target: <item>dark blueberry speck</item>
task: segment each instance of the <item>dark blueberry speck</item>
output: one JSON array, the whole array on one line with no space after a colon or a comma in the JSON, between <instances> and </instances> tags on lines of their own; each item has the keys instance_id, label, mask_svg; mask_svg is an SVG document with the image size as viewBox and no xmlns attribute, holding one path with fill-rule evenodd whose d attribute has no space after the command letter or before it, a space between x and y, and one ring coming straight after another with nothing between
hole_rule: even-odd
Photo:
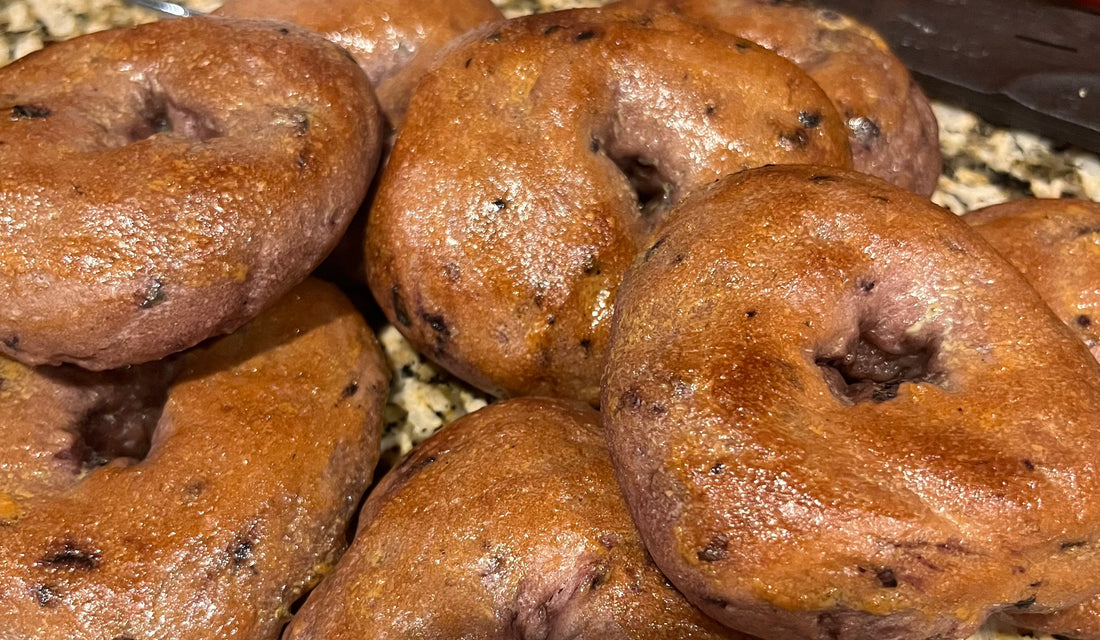
<instances>
[{"instance_id":1,"label":"dark blueberry speck","mask_svg":"<svg viewBox=\"0 0 1100 640\"><path fill-rule=\"evenodd\" d=\"M552 25L548 27L543 31L543 35L550 35L565 28L560 25Z\"/></svg>"},{"instance_id":2,"label":"dark blueberry speck","mask_svg":"<svg viewBox=\"0 0 1100 640\"><path fill-rule=\"evenodd\" d=\"M38 604L43 607L47 607L56 604L57 601L61 599L58 593L54 591L51 587L41 584L35 584L33 588L34 592L34 596Z\"/></svg>"},{"instance_id":3,"label":"dark blueberry speck","mask_svg":"<svg viewBox=\"0 0 1100 640\"><path fill-rule=\"evenodd\" d=\"M497 199L492 202L493 207L498 211L501 211L507 208L507 202L502 199Z\"/></svg>"},{"instance_id":4,"label":"dark blueberry speck","mask_svg":"<svg viewBox=\"0 0 1100 640\"><path fill-rule=\"evenodd\" d=\"M1037 596L1033 594L1029 598L1015 602L1013 605L1016 608L1023 609L1028 608L1035 604L1037 600Z\"/></svg>"},{"instance_id":5,"label":"dark blueberry speck","mask_svg":"<svg viewBox=\"0 0 1100 640\"><path fill-rule=\"evenodd\" d=\"M55 568L65 568L75 571L90 571L96 569L99 563L100 557L96 551L88 551L80 548L72 542L66 541L61 547L44 555L36 564L40 566Z\"/></svg>"},{"instance_id":6,"label":"dark blueberry speck","mask_svg":"<svg viewBox=\"0 0 1100 640\"><path fill-rule=\"evenodd\" d=\"M723 534L719 534L712 539L705 547L697 553L697 558L704 562L715 562L726 558L728 549L728 536Z\"/></svg>"},{"instance_id":7,"label":"dark blueberry speck","mask_svg":"<svg viewBox=\"0 0 1100 640\"><path fill-rule=\"evenodd\" d=\"M157 306L168 300L168 296L164 289L164 285L163 281L160 277L156 277L146 290L139 304L140 308L147 309Z\"/></svg>"},{"instance_id":8,"label":"dark blueberry speck","mask_svg":"<svg viewBox=\"0 0 1100 640\"><path fill-rule=\"evenodd\" d=\"M858 140L866 144L868 144L880 137L881 133L880 127L873 119L865 117L854 117L849 119L848 124L849 128Z\"/></svg>"},{"instance_id":9,"label":"dark blueberry speck","mask_svg":"<svg viewBox=\"0 0 1100 640\"><path fill-rule=\"evenodd\" d=\"M621 394L618 405L618 410L636 410L642 405L642 400L637 391L633 388L625 391Z\"/></svg>"},{"instance_id":10,"label":"dark blueberry speck","mask_svg":"<svg viewBox=\"0 0 1100 640\"><path fill-rule=\"evenodd\" d=\"M749 310L747 311L746 312L746 317L750 319L755 318L757 314L757 310Z\"/></svg>"},{"instance_id":11,"label":"dark blueberry speck","mask_svg":"<svg viewBox=\"0 0 1100 640\"><path fill-rule=\"evenodd\" d=\"M25 119L35 119L46 118L53 114L49 108L32 105L16 105L12 107L10 118L13 121Z\"/></svg>"},{"instance_id":12,"label":"dark blueberry speck","mask_svg":"<svg viewBox=\"0 0 1100 640\"><path fill-rule=\"evenodd\" d=\"M820 124L822 117L820 113L816 112L804 112L799 112L799 123L806 128L815 128Z\"/></svg>"},{"instance_id":13,"label":"dark blueberry speck","mask_svg":"<svg viewBox=\"0 0 1100 640\"><path fill-rule=\"evenodd\" d=\"M1091 324L1091 317L1083 314L1076 317L1076 321L1077 325L1083 328L1088 328Z\"/></svg>"},{"instance_id":14,"label":"dark blueberry speck","mask_svg":"<svg viewBox=\"0 0 1100 640\"><path fill-rule=\"evenodd\" d=\"M353 396L358 390L358 384L355 382L351 382L343 389L342 394L342 398L349 398Z\"/></svg>"},{"instance_id":15,"label":"dark blueberry speck","mask_svg":"<svg viewBox=\"0 0 1100 640\"><path fill-rule=\"evenodd\" d=\"M391 293L393 309L398 323L406 327L411 327L411 322L407 312L398 286L394 284Z\"/></svg>"},{"instance_id":16,"label":"dark blueberry speck","mask_svg":"<svg viewBox=\"0 0 1100 640\"><path fill-rule=\"evenodd\" d=\"M596 32L592 30L586 30L581 32L575 36L575 40L579 42L588 40L593 38L596 36Z\"/></svg>"},{"instance_id":17,"label":"dark blueberry speck","mask_svg":"<svg viewBox=\"0 0 1100 640\"><path fill-rule=\"evenodd\" d=\"M882 586L888 588L896 588L898 584L895 574L891 569L881 569L876 572L876 577Z\"/></svg>"},{"instance_id":18,"label":"dark blueberry speck","mask_svg":"<svg viewBox=\"0 0 1100 640\"><path fill-rule=\"evenodd\" d=\"M780 145L785 149L789 151L805 149L809 142L809 138L803 129L790 133L780 134L779 139Z\"/></svg>"},{"instance_id":19,"label":"dark blueberry speck","mask_svg":"<svg viewBox=\"0 0 1100 640\"><path fill-rule=\"evenodd\" d=\"M442 315L436 314L425 313L420 317L435 331L439 333L448 333L448 328L445 319Z\"/></svg>"}]
</instances>

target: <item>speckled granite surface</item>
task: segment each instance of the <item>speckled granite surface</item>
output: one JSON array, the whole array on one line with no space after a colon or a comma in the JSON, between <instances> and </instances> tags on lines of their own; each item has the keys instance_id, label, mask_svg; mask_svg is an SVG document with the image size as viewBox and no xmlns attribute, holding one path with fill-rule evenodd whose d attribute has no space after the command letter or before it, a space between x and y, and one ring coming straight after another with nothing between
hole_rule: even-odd
<instances>
[{"instance_id":1,"label":"speckled granite surface","mask_svg":"<svg viewBox=\"0 0 1100 640\"><path fill-rule=\"evenodd\" d=\"M939 123L945 167L933 200L956 213L1021 197L1081 197L1100 201L1100 156L1057 144L1031 133L996 127L965 110L952 105L933 104ZM391 463L447 422L484 406L488 398L454 380L417 354L392 326L384 326L379 333L395 379L385 416L384 463ZM120 0L0 0L0 66L40 48L46 44L89 32L155 20L156 14L128 6ZM600 5L602 0L494 0L508 17L549 10ZM1008 640L1022 637L991 622L971 640ZM183 4L203 12L219 7L221 0L192 0Z\"/></svg>"}]
</instances>

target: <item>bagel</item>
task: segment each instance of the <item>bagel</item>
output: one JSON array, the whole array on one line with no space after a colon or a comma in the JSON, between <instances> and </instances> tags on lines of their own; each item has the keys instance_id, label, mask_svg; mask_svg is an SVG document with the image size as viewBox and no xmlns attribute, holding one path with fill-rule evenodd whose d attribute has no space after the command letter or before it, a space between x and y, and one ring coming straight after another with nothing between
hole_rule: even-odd
<instances>
[{"instance_id":1,"label":"bagel","mask_svg":"<svg viewBox=\"0 0 1100 640\"><path fill-rule=\"evenodd\" d=\"M1049 306L1078 336L1089 348L1094 357L1100 359L1100 343L1094 319L1100 321L1100 205L1091 201L1068 199L1029 199L991 206L967 214L963 218L1027 278ZM1100 640L1100 599L1094 598L1055 614L1037 615L1024 612L1011 616L1016 623L1032 630L1086 640Z\"/></svg>"},{"instance_id":2,"label":"bagel","mask_svg":"<svg viewBox=\"0 0 1100 640\"><path fill-rule=\"evenodd\" d=\"M467 382L498 396L546 395L598 402L608 324L618 283L631 258L670 204L722 175L771 162L812 162L849 166L850 157L843 123L822 91L794 65L750 42L665 15L591 9L558 12L515 19L474 32L452 46L419 86L380 183L368 220L365 252L369 286L386 315L418 349Z\"/></svg>"},{"instance_id":3,"label":"bagel","mask_svg":"<svg viewBox=\"0 0 1100 640\"><path fill-rule=\"evenodd\" d=\"M554 640L573 638L668 640L684 638L750 640L715 623L685 601L665 580L646 555L617 489L595 411L581 403L529 398L504 401L463 417L420 445L374 489L362 512L355 541L334 572L313 593L287 629L286 640L417 639L424 640L535 638Z\"/></svg>"},{"instance_id":4,"label":"bagel","mask_svg":"<svg viewBox=\"0 0 1100 640\"><path fill-rule=\"evenodd\" d=\"M1026 277L1063 322L1074 330L1096 358L1100 359L1100 259L1100 204L1091 201L1071 199L1029 199L991 206L965 214L964 219Z\"/></svg>"},{"instance_id":5,"label":"bagel","mask_svg":"<svg viewBox=\"0 0 1100 640\"><path fill-rule=\"evenodd\" d=\"M942 169L937 122L928 101L905 67L877 32L853 19L831 10L814 8L810 2L763 0L621 0L620 4L631 8L669 11L753 41L794 62L814 79L830 98L847 123L855 170L876 176L922 195L930 196L935 189Z\"/></svg>"},{"instance_id":6,"label":"bagel","mask_svg":"<svg viewBox=\"0 0 1100 640\"><path fill-rule=\"evenodd\" d=\"M123 373L89 393L80 380L46 378L52 374L7 361L0 369L5 377L0 392L0 429L4 435L0 459L0 510L0 638L168 638L188 640L275 638L288 617L291 604L329 568L345 545L345 529L376 464L388 376L377 342L351 304L329 285L308 280L268 311L233 334L184 354L177 363L144 370L138 402L106 402L107 398L125 396ZM136 425L157 424L144 458L117 458L93 468L86 450L138 457L144 452L111 442L111 429L98 432L108 440L98 444L88 437L88 424L105 410ZM157 376L171 382L160 389L159 420L142 420L142 411L152 411ZM59 403L49 392L59 389L71 399Z\"/></svg>"},{"instance_id":7,"label":"bagel","mask_svg":"<svg viewBox=\"0 0 1100 640\"><path fill-rule=\"evenodd\" d=\"M364 196L376 166L381 142L381 119L366 76L337 46L292 25L218 18L188 18L93 34L58 44L0 69L0 352L30 365L72 363L97 371L155 360L242 325L304 278L336 244Z\"/></svg>"},{"instance_id":8,"label":"bagel","mask_svg":"<svg viewBox=\"0 0 1100 640\"><path fill-rule=\"evenodd\" d=\"M347 50L369 76L386 119L396 127L401 122L413 89L430 66L435 54L449 41L485 22L503 20L502 14L490 0L355 0L228 0L216 13L227 16L245 18L269 18L291 22L316 32Z\"/></svg>"},{"instance_id":9,"label":"bagel","mask_svg":"<svg viewBox=\"0 0 1100 640\"><path fill-rule=\"evenodd\" d=\"M1053 612L1075 604L1098 591L1093 577L1100 559L1100 477L1092 471L1100 452L1100 366L1012 267L957 217L904 190L861 174L814 167L772 167L734 175L679 207L626 276L617 301L603 397L605 430L622 490L647 548L666 575L692 602L726 625L763 638L857 639L965 637L996 612Z\"/></svg>"}]
</instances>

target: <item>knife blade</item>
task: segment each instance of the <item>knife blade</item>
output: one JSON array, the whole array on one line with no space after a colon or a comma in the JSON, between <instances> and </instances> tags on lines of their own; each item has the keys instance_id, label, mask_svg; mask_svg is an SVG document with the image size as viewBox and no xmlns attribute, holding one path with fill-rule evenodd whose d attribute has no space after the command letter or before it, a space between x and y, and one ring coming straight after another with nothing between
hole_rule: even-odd
<instances>
[{"instance_id":1,"label":"knife blade","mask_svg":"<svg viewBox=\"0 0 1100 640\"><path fill-rule=\"evenodd\" d=\"M818 5L851 15L878 30L930 96L964 106L997 124L1035 131L1056 140L1100 153L1100 14L1063 3L1032 0L817 0Z\"/></svg>"}]
</instances>

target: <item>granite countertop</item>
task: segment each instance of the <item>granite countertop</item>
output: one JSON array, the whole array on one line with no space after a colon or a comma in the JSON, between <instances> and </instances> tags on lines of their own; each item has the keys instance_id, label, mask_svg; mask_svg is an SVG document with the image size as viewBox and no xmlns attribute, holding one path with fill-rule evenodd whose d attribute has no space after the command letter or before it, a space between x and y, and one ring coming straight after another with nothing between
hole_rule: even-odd
<instances>
[{"instance_id":1,"label":"granite countertop","mask_svg":"<svg viewBox=\"0 0 1100 640\"><path fill-rule=\"evenodd\" d=\"M1023 197L1078 197L1100 201L1100 156L1056 143L1028 132L996 127L956 105L933 103L939 122L944 171L932 200L956 213ZM488 398L454 379L415 352L392 325L380 326L379 335L395 378L385 416L383 465L389 465L444 424L485 405ZM152 21L158 16L148 11L127 6L120 0L0 0L0 66L49 44L84 33ZM600 5L601 0L494 0L509 17L540 11ZM1000 630L991 622L973 640L1007 639L1020 637L1010 630ZM183 3L200 11L214 10L223 0L193 0Z\"/></svg>"}]
</instances>

